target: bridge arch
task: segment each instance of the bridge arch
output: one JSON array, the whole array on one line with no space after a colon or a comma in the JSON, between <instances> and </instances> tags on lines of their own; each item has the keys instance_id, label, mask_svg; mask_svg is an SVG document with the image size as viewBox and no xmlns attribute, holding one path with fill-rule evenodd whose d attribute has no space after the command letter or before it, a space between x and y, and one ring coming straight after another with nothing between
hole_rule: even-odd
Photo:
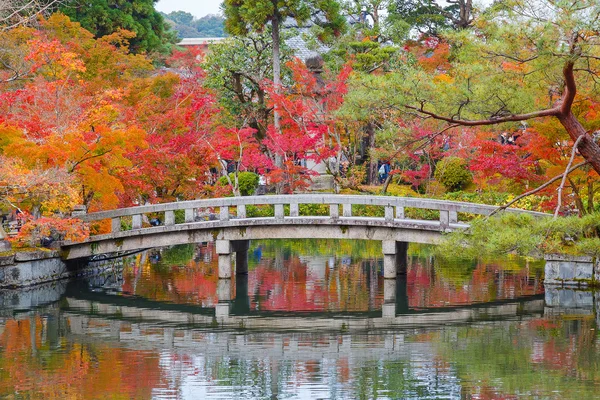
<instances>
[{"instance_id":1,"label":"bridge arch","mask_svg":"<svg viewBox=\"0 0 600 400\"><path fill-rule=\"evenodd\" d=\"M255 239L285 238L289 239L310 238L359 239L380 240L383 244L385 277L395 277L399 251L403 248L402 243L410 242L434 244L439 242L443 233L468 228L468 223L464 221L466 215L490 215L498 207L479 204L419 198L320 194L302 194L296 195L260 196L208 199L141 206L80 215L85 222L111 221L111 233L92 236L82 243L66 242L61 243L63 259L67 260L88 257L93 255L188 243L196 243L216 240L218 252L223 265L223 277L228 277L226 271L232 252L236 252L235 243ZM272 216L253 217L248 214L248 206L263 206L272 207ZM437 220L409 218L410 210L420 210L436 214ZM144 226L144 214L158 214L162 217L160 226ZM314 215L311 208L303 211L302 204L328 206L328 215ZM360 216L357 211L369 205L376 216ZM548 214L515 209L506 209L512 213L526 213L542 217ZM130 225L129 229L122 229L125 218ZM182 214L183 221L177 221L176 213ZM199 215L210 216L207 220L198 218Z\"/></svg>"}]
</instances>

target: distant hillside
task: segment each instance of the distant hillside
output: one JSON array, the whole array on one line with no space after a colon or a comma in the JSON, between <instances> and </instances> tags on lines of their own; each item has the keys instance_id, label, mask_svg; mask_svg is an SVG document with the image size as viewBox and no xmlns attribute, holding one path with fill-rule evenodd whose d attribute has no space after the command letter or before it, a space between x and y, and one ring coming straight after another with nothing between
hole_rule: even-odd
<instances>
[{"instance_id":1,"label":"distant hillside","mask_svg":"<svg viewBox=\"0 0 600 400\"><path fill-rule=\"evenodd\" d=\"M197 19L190 13L182 11L174 11L169 14L161 13L165 19L177 33L180 38L222 37L225 37L224 28L224 18L218 15L210 15Z\"/></svg>"}]
</instances>

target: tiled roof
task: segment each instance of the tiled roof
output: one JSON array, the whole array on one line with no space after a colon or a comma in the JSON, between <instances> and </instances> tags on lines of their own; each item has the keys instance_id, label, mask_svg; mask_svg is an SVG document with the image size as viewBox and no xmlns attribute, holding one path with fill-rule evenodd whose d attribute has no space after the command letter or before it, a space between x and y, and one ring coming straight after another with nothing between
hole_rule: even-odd
<instances>
[{"instance_id":1,"label":"tiled roof","mask_svg":"<svg viewBox=\"0 0 600 400\"><path fill-rule=\"evenodd\" d=\"M212 38L186 38L182 39L179 43L176 44L179 46L191 46L206 45L219 42L225 40L225 38L221 37L216 37Z\"/></svg>"}]
</instances>

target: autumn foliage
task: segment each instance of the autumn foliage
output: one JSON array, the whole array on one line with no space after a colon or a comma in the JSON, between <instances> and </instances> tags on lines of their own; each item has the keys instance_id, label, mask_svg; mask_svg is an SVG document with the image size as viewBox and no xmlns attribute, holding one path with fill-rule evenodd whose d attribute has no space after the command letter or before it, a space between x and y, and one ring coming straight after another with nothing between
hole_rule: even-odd
<instances>
[{"instance_id":1,"label":"autumn foliage","mask_svg":"<svg viewBox=\"0 0 600 400\"><path fill-rule=\"evenodd\" d=\"M432 118L415 118L419 110L407 114L402 106L385 103L390 98L376 98L391 86L393 74L386 70L370 75L362 70L352 74L352 58L337 71L329 71L324 64L308 66L297 59L287 64L283 86L269 81L259 81L265 120L257 124L256 117L224 103L213 81L209 86L204 54L196 50L174 51L164 67L157 68L145 54L133 54L129 47L136 34L122 29L98 38L60 13L41 20L37 28L18 27L0 32L1 58L0 77L0 187L3 212L18 209L39 217L64 216L77 204L83 204L91 211L212 196L241 195L238 174L247 171L263 175L271 188L287 193L308 190L316 165L322 165L335 179L338 190L343 183L357 189L363 176L372 182L381 163L390 163L391 176L400 184L409 184L428 195L440 194L426 188L435 181L435 171L442 160L455 156L464 160L475 185L464 190L521 193L565 170L572 144L566 141L562 124L552 119L539 119L526 126L511 125L501 128L517 138L510 146L498 140L500 128L449 127ZM415 82L423 83L423 93L442 93L450 103L461 95L455 87L464 72L454 57L459 48L443 37L426 36L406 42L394 68L418 68ZM588 169L571 174L568 191L579 210L593 211L596 185ZM576 115L586 118L591 131L597 125L599 104L592 95L573 105ZM517 62L506 61L497 68L514 78L531 71ZM378 80L385 83L381 88L360 92ZM240 90L256 91L254 85ZM531 99L541 104L545 99ZM224 178L225 187L217 183Z\"/></svg>"},{"instance_id":2,"label":"autumn foliage","mask_svg":"<svg viewBox=\"0 0 600 400\"><path fill-rule=\"evenodd\" d=\"M77 242L82 241L89 236L89 226L78 219L74 218L64 218L42 217L37 219L25 218L25 222L19 231L17 235L10 239L15 247L37 247L41 244L48 245L55 241L60 241L64 240Z\"/></svg>"}]
</instances>

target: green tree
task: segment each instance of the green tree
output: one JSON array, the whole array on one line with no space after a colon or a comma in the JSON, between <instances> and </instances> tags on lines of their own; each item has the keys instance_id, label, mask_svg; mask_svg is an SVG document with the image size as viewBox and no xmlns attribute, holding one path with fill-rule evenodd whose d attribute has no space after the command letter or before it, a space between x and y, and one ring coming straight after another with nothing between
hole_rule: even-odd
<instances>
[{"instance_id":1,"label":"green tree","mask_svg":"<svg viewBox=\"0 0 600 400\"><path fill-rule=\"evenodd\" d=\"M356 75L369 74L373 73L378 74L389 72L397 68L401 60L401 48L391 43L400 43L405 40L408 35L408 25L402 20L381 19L380 14L388 6L389 0L354 0L345 4L345 13L358 19L358 23L353 24L347 33L336 40L333 47L324 57L328 65L333 69L338 69L349 60L353 61L352 67ZM377 137L385 130L382 118L366 109L358 110L354 108L344 115L344 119L348 121L358 121L361 128L358 135L364 136L363 143L360 149L354 148L361 152L361 161L367 165L366 176L367 182L371 184L377 182L378 157L373 151L376 146Z\"/></svg>"},{"instance_id":2,"label":"green tree","mask_svg":"<svg viewBox=\"0 0 600 400\"><path fill-rule=\"evenodd\" d=\"M192 22L192 26L196 28L199 33L199 37L225 37L224 26L224 18L218 15L207 15Z\"/></svg>"},{"instance_id":3,"label":"green tree","mask_svg":"<svg viewBox=\"0 0 600 400\"><path fill-rule=\"evenodd\" d=\"M477 21L472 29L446 32L443 38L449 42L451 55L447 64L442 64L434 69L426 69L421 64L408 62L403 69L384 76L363 76L352 96L355 104L368 106L361 96L379 107L406 111L406 116L418 116L445 122L450 126L468 126L475 127L505 123L513 124L532 119L552 118L559 122L572 141L577 141L580 154L600 173L600 148L590 134L599 128L597 118L590 118L589 101L596 102L600 93L597 81L600 71L600 38L598 24L600 16L600 3L581 0L571 0L562 2L514 0L496 5Z\"/></svg>"},{"instance_id":4,"label":"green tree","mask_svg":"<svg viewBox=\"0 0 600 400\"><path fill-rule=\"evenodd\" d=\"M265 136L269 119L272 109L268 103L267 95L263 82L272 75L272 48L269 35L266 31L262 33L252 33L244 37L232 36L221 42L213 44L202 65L207 74L206 83L208 87L215 89L220 103L228 110L230 115L237 119L237 126L247 125L257 130L257 136L260 140ZM288 61L291 57L290 50L282 43L281 54L282 61Z\"/></svg>"},{"instance_id":5,"label":"green tree","mask_svg":"<svg viewBox=\"0 0 600 400\"><path fill-rule=\"evenodd\" d=\"M166 15L166 17L178 24L189 25L191 24L194 19L194 17L191 13L183 11L174 11Z\"/></svg>"},{"instance_id":6,"label":"green tree","mask_svg":"<svg viewBox=\"0 0 600 400\"><path fill-rule=\"evenodd\" d=\"M388 15L392 20L399 19L403 20L412 27L423 33L431 35L436 35L446 28L462 29L468 28L474 21L472 0L446 0L448 4L443 6L434 0L396 0L390 2L388 9Z\"/></svg>"},{"instance_id":7,"label":"green tree","mask_svg":"<svg viewBox=\"0 0 600 400\"><path fill-rule=\"evenodd\" d=\"M287 18L293 18L301 25L310 19L311 15L318 15L318 24L322 29L322 39L341 33L345 26L345 20L340 13L340 4L335 0L292 0L283 2L275 0L224 0L223 7L225 18L225 28L230 34L235 35L247 36L252 31L263 31L267 24L271 24L272 46L273 82L277 88L281 85L280 25ZM275 128L279 130L279 118L275 111Z\"/></svg>"},{"instance_id":8,"label":"green tree","mask_svg":"<svg viewBox=\"0 0 600 400\"><path fill-rule=\"evenodd\" d=\"M62 11L74 21L78 22L97 37L101 37L115 32L120 29L125 29L133 32L137 35L130 40L130 48L133 53L154 52L167 53L170 49L170 44L177 42L174 33L170 31L168 26L159 12L155 10L154 5L157 0L135 0L131 1L119 0L95 0L84 2L76 0L70 0L61 7Z\"/></svg>"}]
</instances>

